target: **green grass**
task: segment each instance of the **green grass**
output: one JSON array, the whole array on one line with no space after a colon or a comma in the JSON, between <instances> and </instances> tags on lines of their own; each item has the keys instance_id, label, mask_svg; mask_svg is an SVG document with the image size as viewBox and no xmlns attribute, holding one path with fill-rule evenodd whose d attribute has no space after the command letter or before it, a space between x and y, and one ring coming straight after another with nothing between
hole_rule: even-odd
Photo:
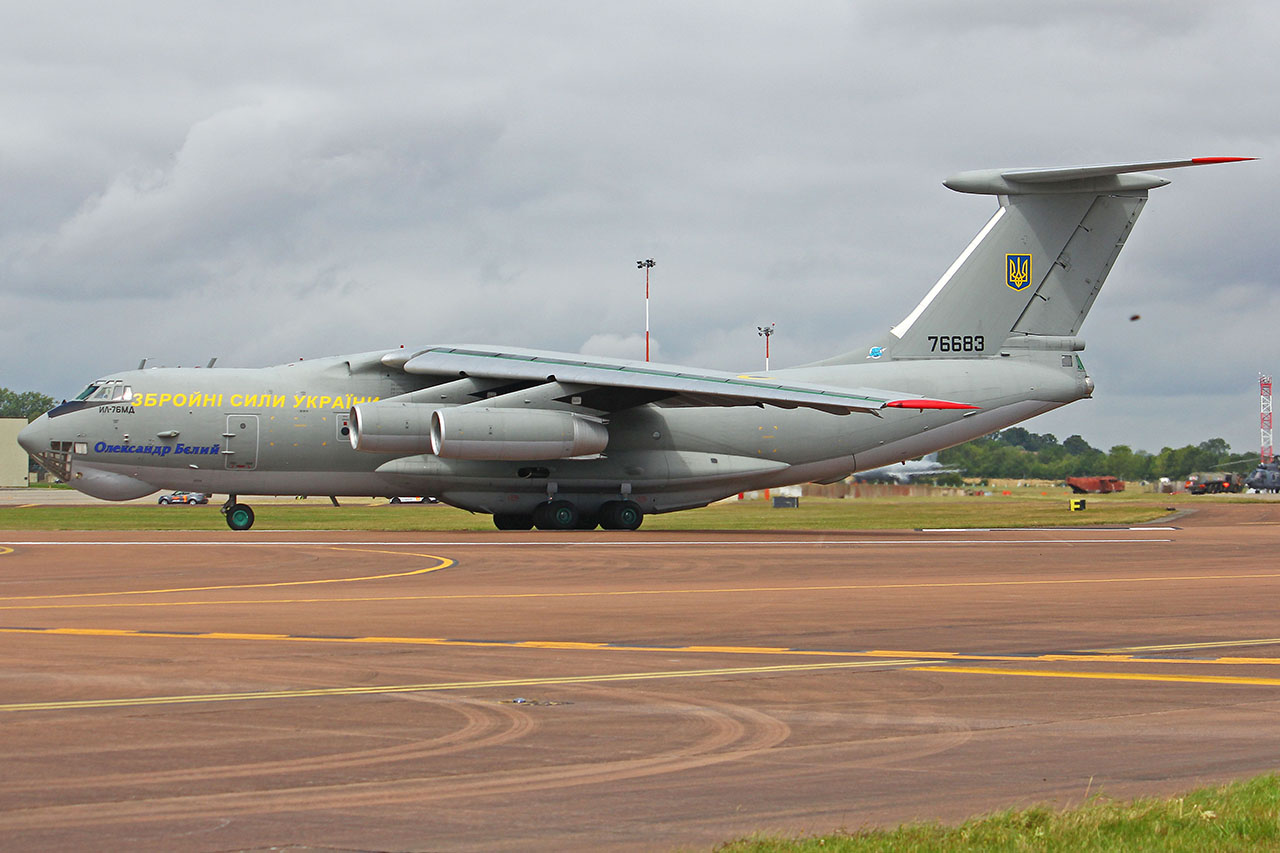
<instances>
[{"instance_id":1,"label":"green grass","mask_svg":"<svg viewBox=\"0 0 1280 853\"><path fill-rule=\"evenodd\" d=\"M1009 496L919 497L848 499L802 498L799 509L774 509L765 501L731 502L689 511L646 517L644 530L791 530L906 529L924 527L984 527L1067 526L1140 523L1166 516L1168 506L1195 504L1161 495L1123 496L1090 496L1085 512L1069 512L1067 494L1014 494ZM253 504L256 515L256 529L410 531L493 531L490 516L473 514L445 506L387 505L385 501L349 500L337 509L320 498L304 502ZM0 530L221 530L227 528L218 506L90 505L39 505L39 494L31 495L32 506L0 507Z\"/></svg>"},{"instance_id":2,"label":"green grass","mask_svg":"<svg viewBox=\"0 0 1280 853\"><path fill-rule=\"evenodd\" d=\"M250 498L256 516L255 530L336 530L411 531L494 530L491 517L440 506L352 504L339 507L315 504L296 505L275 503L254 504ZM0 530L228 530L218 503L205 506L87 505L58 505L0 508Z\"/></svg>"},{"instance_id":3,"label":"green grass","mask_svg":"<svg viewBox=\"0 0 1280 853\"><path fill-rule=\"evenodd\" d=\"M1120 803L1096 796L1078 808L1059 810L1042 806L1007 811L968 820L960 825L909 824L888 830L866 830L805 838L753 837L730 842L715 848L720 853L863 853L922 853L926 851L1159 851L1239 851L1280 850L1280 776L1268 775L1219 787L1201 789L1170 799L1149 798Z\"/></svg>"},{"instance_id":4,"label":"green grass","mask_svg":"<svg viewBox=\"0 0 1280 853\"><path fill-rule=\"evenodd\" d=\"M645 518L645 529L765 529L784 530L948 528L1069 526L1140 523L1168 515L1167 506L1173 505L1161 500L1135 501L1090 499L1084 512L1069 512L1069 498L1065 495L1042 497L1037 494L1020 496L956 497L905 497L862 499L836 499L802 498L798 509L773 509L763 502L717 504L697 510Z\"/></svg>"}]
</instances>

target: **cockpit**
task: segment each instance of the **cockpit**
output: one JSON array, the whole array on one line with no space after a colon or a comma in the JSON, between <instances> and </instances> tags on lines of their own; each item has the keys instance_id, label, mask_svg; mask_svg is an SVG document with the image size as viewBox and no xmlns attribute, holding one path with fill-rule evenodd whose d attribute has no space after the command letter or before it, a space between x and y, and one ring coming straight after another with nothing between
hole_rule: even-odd
<instances>
[{"instance_id":1,"label":"cockpit","mask_svg":"<svg viewBox=\"0 0 1280 853\"><path fill-rule=\"evenodd\" d=\"M78 401L85 401L95 404L115 402L131 402L133 397L132 387L126 384L121 380L99 380L91 384L74 399Z\"/></svg>"},{"instance_id":2,"label":"cockpit","mask_svg":"<svg viewBox=\"0 0 1280 853\"><path fill-rule=\"evenodd\" d=\"M56 406L47 413L50 419L93 407L111 404L130 405L134 398L132 386L120 379L102 379L92 383L73 399L64 401Z\"/></svg>"}]
</instances>

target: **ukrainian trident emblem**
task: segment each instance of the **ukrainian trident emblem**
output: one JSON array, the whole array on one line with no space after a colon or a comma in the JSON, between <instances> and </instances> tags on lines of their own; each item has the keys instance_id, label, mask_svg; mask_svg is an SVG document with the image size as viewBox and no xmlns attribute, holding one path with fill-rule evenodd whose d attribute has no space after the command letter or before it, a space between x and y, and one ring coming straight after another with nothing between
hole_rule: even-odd
<instances>
[{"instance_id":1,"label":"ukrainian trident emblem","mask_svg":"<svg viewBox=\"0 0 1280 853\"><path fill-rule=\"evenodd\" d=\"M1007 285L1016 291L1023 291L1031 281L1031 272L1032 256L1028 254L1007 254Z\"/></svg>"}]
</instances>

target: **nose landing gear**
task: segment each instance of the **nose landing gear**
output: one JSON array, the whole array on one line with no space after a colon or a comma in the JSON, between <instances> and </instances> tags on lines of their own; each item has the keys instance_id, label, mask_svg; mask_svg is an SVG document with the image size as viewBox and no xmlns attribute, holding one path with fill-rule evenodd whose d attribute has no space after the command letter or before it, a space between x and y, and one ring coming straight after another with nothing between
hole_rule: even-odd
<instances>
[{"instance_id":1,"label":"nose landing gear","mask_svg":"<svg viewBox=\"0 0 1280 853\"><path fill-rule=\"evenodd\" d=\"M234 494L229 494L226 502L222 505L221 510L230 529L240 531L249 529L253 526L255 518L252 508L245 504L238 503Z\"/></svg>"}]
</instances>

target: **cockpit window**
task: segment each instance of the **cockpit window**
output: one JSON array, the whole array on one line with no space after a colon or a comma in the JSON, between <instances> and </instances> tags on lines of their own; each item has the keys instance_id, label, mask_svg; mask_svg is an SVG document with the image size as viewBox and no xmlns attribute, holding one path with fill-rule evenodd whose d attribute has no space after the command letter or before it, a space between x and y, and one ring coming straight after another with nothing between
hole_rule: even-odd
<instances>
[{"instance_id":1,"label":"cockpit window","mask_svg":"<svg viewBox=\"0 0 1280 853\"><path fill-rule=\"evenodd\" d=\"M133 394L131 386L125 385L123 380L103 380L92 384L75 399L80 400L87 400L96 403L131 401Z\"/></svg>"}]
</instances>

